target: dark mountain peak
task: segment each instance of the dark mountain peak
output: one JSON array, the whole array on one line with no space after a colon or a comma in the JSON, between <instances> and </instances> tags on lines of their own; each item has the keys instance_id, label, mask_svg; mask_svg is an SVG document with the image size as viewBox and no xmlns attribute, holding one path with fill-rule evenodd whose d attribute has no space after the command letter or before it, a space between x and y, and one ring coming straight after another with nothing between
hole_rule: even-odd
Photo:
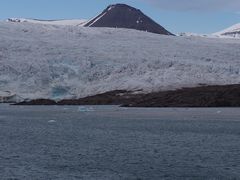
<instances>
[{"instance_id":1,"label":"dark mountain peak","mask_svg":"<svg viewBox=\"0 0 240 180\"><path fill-rule=\"evenodd\" d=\"M112 4L107 7L107 9L113 10L111 9L116 8L121 8L129 10L136 10L140 11L140 10L130 6L126 4L123 4L119 3L117 4Z\"/></svg>"},{"instance_id":2,"label":"dark mountain peak","mask_svg":"<svg viewBox=\"0 0 240 180\"><path fill-rule=\"evenodd\" d=\"M160 25L158 24L150 18L143 13L140 10L125 4L112 4L114 5L109 5L103 12L96 17L85 24L86 27L101 27L120 28L124 28L133 29L150 32L159 34L170 35L174 35L168 31Z\"/></svg>"}]
</instances>

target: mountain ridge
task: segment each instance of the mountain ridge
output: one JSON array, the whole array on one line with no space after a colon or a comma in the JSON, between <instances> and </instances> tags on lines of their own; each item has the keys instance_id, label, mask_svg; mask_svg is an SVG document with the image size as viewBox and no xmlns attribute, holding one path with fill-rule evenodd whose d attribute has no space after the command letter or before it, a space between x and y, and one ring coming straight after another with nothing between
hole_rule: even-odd
<instances>
[{"instance_id":1,"label":"mountain ridge","mask_svg":"<svg viewBox=\"0 0 240 180\"><path fill-rule=\"evenodd\" d=\"M147 16L140 10L125 4L112 4L114 5L109 5L105 10L94 18L90 20L83 26L88 27L103 27L118 28L137 29L135 30L145 31L158 34L169 35L174 35L163 27Z\"/></svg>"},{"instance_id":2,"label":"mountain ridge","mask_svg":"<svg viewBox=\"0 0 240 180\"><path fill-rule=\"evenodd\" d=\"M235 24L231 26L230 27L218 32L214 33L213 35L223 37L229 37L236 38L240 38L240 23L236 23L238 24Z\"/></svg>"}]
</instances>

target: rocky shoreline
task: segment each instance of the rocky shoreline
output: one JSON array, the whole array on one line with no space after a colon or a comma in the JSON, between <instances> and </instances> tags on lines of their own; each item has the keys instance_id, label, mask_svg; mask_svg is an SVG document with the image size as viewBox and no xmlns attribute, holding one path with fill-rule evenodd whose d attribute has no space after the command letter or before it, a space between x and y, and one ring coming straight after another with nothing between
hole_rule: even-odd
<instances>
[{"instance_id":1,"label":"rocky shoreline","mask_svg":"<svg viewBox=\"0 0 240 180\"><path fill-rule=\"evenodd\" d=\"M240 107L240 83L235 85L203 86L199 87L189 88L184 88L176 90L168 91L155 92L146 94L140 93L136 93L129 91L122 90L118 90L96 95L78 99L68 99L57 101L46 99L39 99L28 101L21 102L14 105L120 105L126 107Z\"/></svg>"}]
</instances>

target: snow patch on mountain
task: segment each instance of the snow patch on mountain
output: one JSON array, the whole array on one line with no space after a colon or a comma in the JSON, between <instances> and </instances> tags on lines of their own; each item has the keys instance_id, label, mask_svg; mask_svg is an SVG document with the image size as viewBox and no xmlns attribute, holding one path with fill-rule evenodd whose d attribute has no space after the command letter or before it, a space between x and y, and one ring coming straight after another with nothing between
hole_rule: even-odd
<instances>
[{"instance_id":1,"label":"snow patch on mountain","mask_svg":"<svg viewBox=\"0 0 240 180\"><path fill-rule=\"evenodd\" d=\"M90 27L96 22L104 16L106 15L106 12L102 14L94 19L93 22L91 22L88 26Z\"/></svg>"},{"instance_id":2,"label":"snow patch on mountain","mask_svg":"<svg viewBox=\"0 0 240 180\"><path fill-rule=\"evenodd\" d=\"M142 90L146 92L171 89L183 87L192 87L201 84L231 84L240 83L240 41L233 39L210 38L194 37L176 37L149 33L127 29L93 28L74 26L65 26L47 25L28 23L18 23L0 22L0 91L4 92L6 91L24 98L51 98L55 99L70 98L77 98L113 90Z\"/></svg>"},{"instance_id":3,"label":"snow patch on mountain","mask_svg":"<svg viewBox=\"0 0 240 180\"><path fill-rule=\"evenodd\" d=\"M115 8L115 5L110 5L107 10L110 11Z\"/></svg>"}]
</instances>

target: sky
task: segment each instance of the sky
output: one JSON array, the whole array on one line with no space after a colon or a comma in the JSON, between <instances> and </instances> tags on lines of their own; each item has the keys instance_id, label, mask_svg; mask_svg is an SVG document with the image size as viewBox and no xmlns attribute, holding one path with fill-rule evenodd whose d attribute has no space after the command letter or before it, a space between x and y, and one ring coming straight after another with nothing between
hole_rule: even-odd
<instances>
[{"instance_id":1,"label":"sky","mask_svg":"<svg viewBox=\"0 0 240 180\"><path fill-rule=\"evenodd\" d=\"M168 30L174 33L184 32L205 33L211 33L219 31L239 22L240 24L240 0L0 0L0 19L3 20L13 17L31 18L40 19L89 19L94 17L105 9L109 4L124 3L142 10L143 12Z\"/></svg>"}]
</instances>

